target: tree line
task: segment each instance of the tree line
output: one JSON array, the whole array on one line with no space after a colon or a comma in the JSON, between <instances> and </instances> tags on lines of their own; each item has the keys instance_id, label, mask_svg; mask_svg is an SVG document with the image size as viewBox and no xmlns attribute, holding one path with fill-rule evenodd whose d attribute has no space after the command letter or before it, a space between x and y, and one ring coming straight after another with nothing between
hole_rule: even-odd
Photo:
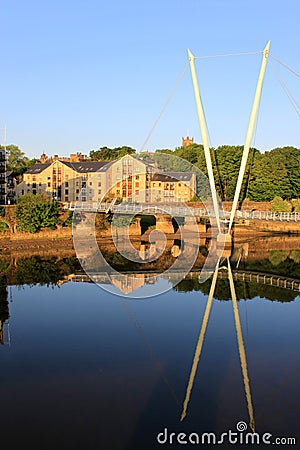
<instances>
[{"instance_id":1,"label":"tree line","mask_svg":"<svg viewBox=\"0 0 300 450\"><path fill-rule=\"evenodd\" d=\"M240 200L248 199L255 201L270 201L276 197L284 199L291 199L300 198L300 149L292 146L286 146L261 153L258 149L251 147L242 187ZM168 171L186 171L191 170L191 164L200 169L203 173L207 174L203 145L194 143L186 147L178 147L174 150L168 149L158 149L154 152L144 152L137 154L136 150L127 146L113 148L102 147L97 150L91 150L89 154L89 161L112 161L128 154L136 155L146 161L155 163L162 169ZM211 154L217 191L222 201L232 201L234 193L244 146L232 146L224 145L216 148L211 148ZM12 170L19 179L26 170L40 160L30 159L15 145L7 146L8 156L7 169ZM170 154L183 159L170 158Z\"/></svg>"},{"instance_id":2,"label":"tree line","mask_svg":"<svg viewBox=\"0 0 300 450\"><path fill-rule=\"evenodd\" d=\"M240 200L248 199L254 201L270 201L277 197L284 199L300 199L300 149L292 146L286 146L261 153L257 148L251 148L243 181ZM233 146L223 145L216 148L210 148L217 191L222 201L232 201L233 199L243 151L243 146ZM207 171L203 145L194 143L186 147L178 147L174 150L168 149L158 149L154 152L142 152L137 155L148 162L156 162L159 167L166 171L186 171L191 170L191 164L207 175ZM91 160L100 161L117 159L127 154L136 154L136 150L129 147L120 147L112 149L104 147L96 151L90 151ZM182 159L170 158L171 154Z\"/></svg>"}]
</instances>

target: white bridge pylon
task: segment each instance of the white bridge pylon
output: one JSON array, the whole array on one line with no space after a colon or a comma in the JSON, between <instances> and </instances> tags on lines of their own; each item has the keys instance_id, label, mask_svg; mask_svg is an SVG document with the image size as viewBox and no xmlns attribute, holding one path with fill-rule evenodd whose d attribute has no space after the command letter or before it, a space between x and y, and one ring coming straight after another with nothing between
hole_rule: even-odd
<instances>
[{"instance_id":1,"label":"white bridge pylon","mask_svg":"<svg viewBox=\"0 0 300 450\"><path fill-rule=\"evenodd\" d=\"M230 216L228 229L226 234L230 234L237 207L247 162L257 116L258 109L260 101L266 65L269 56L270 42L269 40L263 52L263 56L255 93L254 99L250 116L244 147L240 168L236 186L235 193ZM219 233L222 234L220 219L220 213L216 190L212 164L209 143L207 127L198 83L194 61L195 57L188 49L188 55L194 90L200 128L208 174L212 197L214 210Z\"/></svg>"}]
</instances>

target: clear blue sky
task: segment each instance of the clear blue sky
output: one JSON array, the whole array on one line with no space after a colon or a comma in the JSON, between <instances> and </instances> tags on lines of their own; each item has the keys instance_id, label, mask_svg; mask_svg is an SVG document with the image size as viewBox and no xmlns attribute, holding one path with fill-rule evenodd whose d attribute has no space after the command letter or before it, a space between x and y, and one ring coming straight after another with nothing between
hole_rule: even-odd
<instances>
[{"instance_id":1,"label":"clear blue sky","mask_svg":"<svg viewBox=\"0 0 300 450\"><path fill-rule=\"evenodd\" d=\"M129 145L139 150L187 61L187 47L196 55L211 55L233 52L261 51L271 38L271 53L299 72L300 42L299 38L300 4L298 0L275 1L271 0L179 0L123 1L79 0L1 0L1 61L0 127L2 131L1 142L3 144L3 127L7 126L7 143L17 144L30 158L42 153L66 155L79 151L86 153L102 146L111 147ZM224 144L243 144L261 59L259 55L197 60L197 70L212 146ZM299 119L269 65L266 75L255 142L255 146L263 151L279 146L289 145L300 146ZM197 142L201 142L189 69L145 148L151 151L160 148L174 148L181 144L181 137L189 132ZM299 79L274 62L283 80L299 103Z\"/></svg>"}]
</instances>

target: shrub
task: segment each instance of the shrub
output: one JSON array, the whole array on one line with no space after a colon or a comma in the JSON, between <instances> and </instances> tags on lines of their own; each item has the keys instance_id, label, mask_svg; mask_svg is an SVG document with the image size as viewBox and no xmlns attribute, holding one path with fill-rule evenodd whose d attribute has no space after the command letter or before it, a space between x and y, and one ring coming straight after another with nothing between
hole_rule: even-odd
<instances>
[{"instance_id":1,"label":"shrub","mask_svg":"<svg viewBox=\"0 0 300 450\"><path fill-rule=\"evenodd\" d=\"M276 212L290 212L291 210L291 204L287 200L283 200L281 197L277 196L272 200L271 205L271 211Z\"/></svg>"},{"instance_id":2,"label":"shrub","mask_svg":"<svg viewBox=\"0 0 300 450\"><path fill-rule=\"evenodd\" d=\"M2 206L0 206L0 216L3 217L5 216L5 208Z\"/></svg>"},{"instance_id":3,"label":"shrub","mask_svg":"<svg viewBox=\"0 0 300 450\"><path fill-rule=\"evenodd\" d=\"M73 211L68 211L68 214L62 225L65 227L73 228L72 227L73 215Z\"/></svg>"},{"instance_id":4,"label":"shrub","mask_svg":"<svg viewBox=\"0 0 300 450\"><path fill-rule=\"evenodd\" d=\"M14 216L16 220L18 230L33 233L44 227L45 228L55 229L57 224L59 223L58 214L61 208L58 202L49 200L49 199L40 195L26 194L19 198L16 207Z\"/></svg>"},{"instance_id":5,"label":"shrub","mask_svg":"<svg viewBox=\"0 0 300 450\"><path fill-rule=\"evenodd\" d=\"M0 220L0 232L3 232L8 230L9 228L8 224L3 220Z\"/></svg>"},{"instance_id":6,"label":"shrub","mask_svg":"<svg viewBox=\"0 0 300 450\"><path fill-rule=\"evenodd\" d=\"M300 199L293 199L292 201L293 211L296 212L300 212Z\"/></svg>"}]
</instances>

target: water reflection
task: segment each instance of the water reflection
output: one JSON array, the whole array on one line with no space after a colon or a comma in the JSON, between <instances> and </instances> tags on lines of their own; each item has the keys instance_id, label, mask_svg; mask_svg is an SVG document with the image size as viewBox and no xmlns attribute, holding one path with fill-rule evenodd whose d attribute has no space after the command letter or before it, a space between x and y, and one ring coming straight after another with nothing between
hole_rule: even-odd
<instances>
[{"instance_id":1,"label":"water reflection","mask_svg":"<svg viewBox=\"0 0 300 450\"><path fill-rule=\"evenodd\" d=\"M269 239L261 239L245 242L235 242L230 256L233 277L235 284L237 299L252 298L259 296L278 301L292 301L300 291L300 247L298 239L292 238L280 239L274 237ZM205 244L198 248L198 254L191 272L186 274L176 270L167 270L174 260L185 254L189 255L189 246L182 240L168 241L164 254L156 261L148 261L156 252L156 241L135 241L134 245L138 251L141 261L140 265L136 262L132 263L116 252L113 243L105 243L103 248L110 263L119 273L112 272L108 273L103 266L96 269L93 274L94 280L99 284L113 285L125 294L136 291L140 292L143 286L154 285L158 279L164 279L173 285L173 289L182 292L201 291L208 296L210 289L211 279L199 284L198 277L204 264L210 244L208 239ZM43 255L27 256L2 256L0 260L0 280L3 285L61 285L67 282L91 282L90 278L85 275L78 260L75 256L50 256ZM224 267L220 267L214 295L216 299L225 300L231 300L231 295ZM128 277L126 284L122 278L122 273L126 273Z\"/></svg>"},{"instance_id":2,"label":"water reflection","mask_svg":"<svg viewBox=\"0 0 300 450\"><path fill-rule=\"evenodd\" d=\"M250 426L253 432L255 431L255 426L250 384L248 375L246 355L239 313L232 272L229 258L227 258L227 270L233 308L238 345L240 360L242 371L248 408ZM192 367L188 384L181 417L181 422L186 416L189 402L193 386L204 341L208 322L210 317L211 309L216 286L218 274L220 266L220 259L219 259L212 278L211 286L203 318L200 332L196 348Z\"/></svg>"},{"instance_id":3,"label":"water reflection","mask_svg":"<svg viewBox=\"0 0 300 450\"><path fill-rule=\"evenodd\" d=\"M10 331L9 318L10 316L9 311L8 292L8 288L5 286L0 286L0 344L2 345L6 344L10 345Z\"/></svg>"},{"instance_id":4,"label":"water reflection","mask_svg":"<svg viewBox=\"0 0 300 450\"><path fill-rule=\"evenodd\" d=\"M1 416L2 425L7 431L4 439L16 445L13 431L17 428L23 430L25 447L31 441L31 448L67 448L156 449L155 436L167 425L171 431L225 431L245 416L249 429L293 435L297 432L299 383L299 329L298 325L299 301L287 304L299 296L300 261L296 242L286 240L282 249L275 239L258 243L235 243L230 260L220 258L217 269L205 283L199 284L199 272L207 250L206 244L199 249L199 265L167 294L149 301L128 300L126 293L155 288L157 284L164 282L172 284L177 274L170 274L166 280L160 270L162 266L152 264L150 272L123 267L131 275L124 286L121 279L99 271L99 283L110 283L126 295L120 299L100 290L84 275L77 259L69 256L1 257L0 322L3 342L8 343L8 321L11 320L13 346L1 346L1 376L2 400L6 407ZM167 258L176 257L171 253L182 249L184 242L168 242ZM135 242L136 249L148 251L154 242ZM9 303L11 285L23 286L30 285L21 289L13 286L14 302ZM21 400L18 405L10 401L13 395ZM49 444L42 440L49 435Z\"/></svg>"}]
</instances>

